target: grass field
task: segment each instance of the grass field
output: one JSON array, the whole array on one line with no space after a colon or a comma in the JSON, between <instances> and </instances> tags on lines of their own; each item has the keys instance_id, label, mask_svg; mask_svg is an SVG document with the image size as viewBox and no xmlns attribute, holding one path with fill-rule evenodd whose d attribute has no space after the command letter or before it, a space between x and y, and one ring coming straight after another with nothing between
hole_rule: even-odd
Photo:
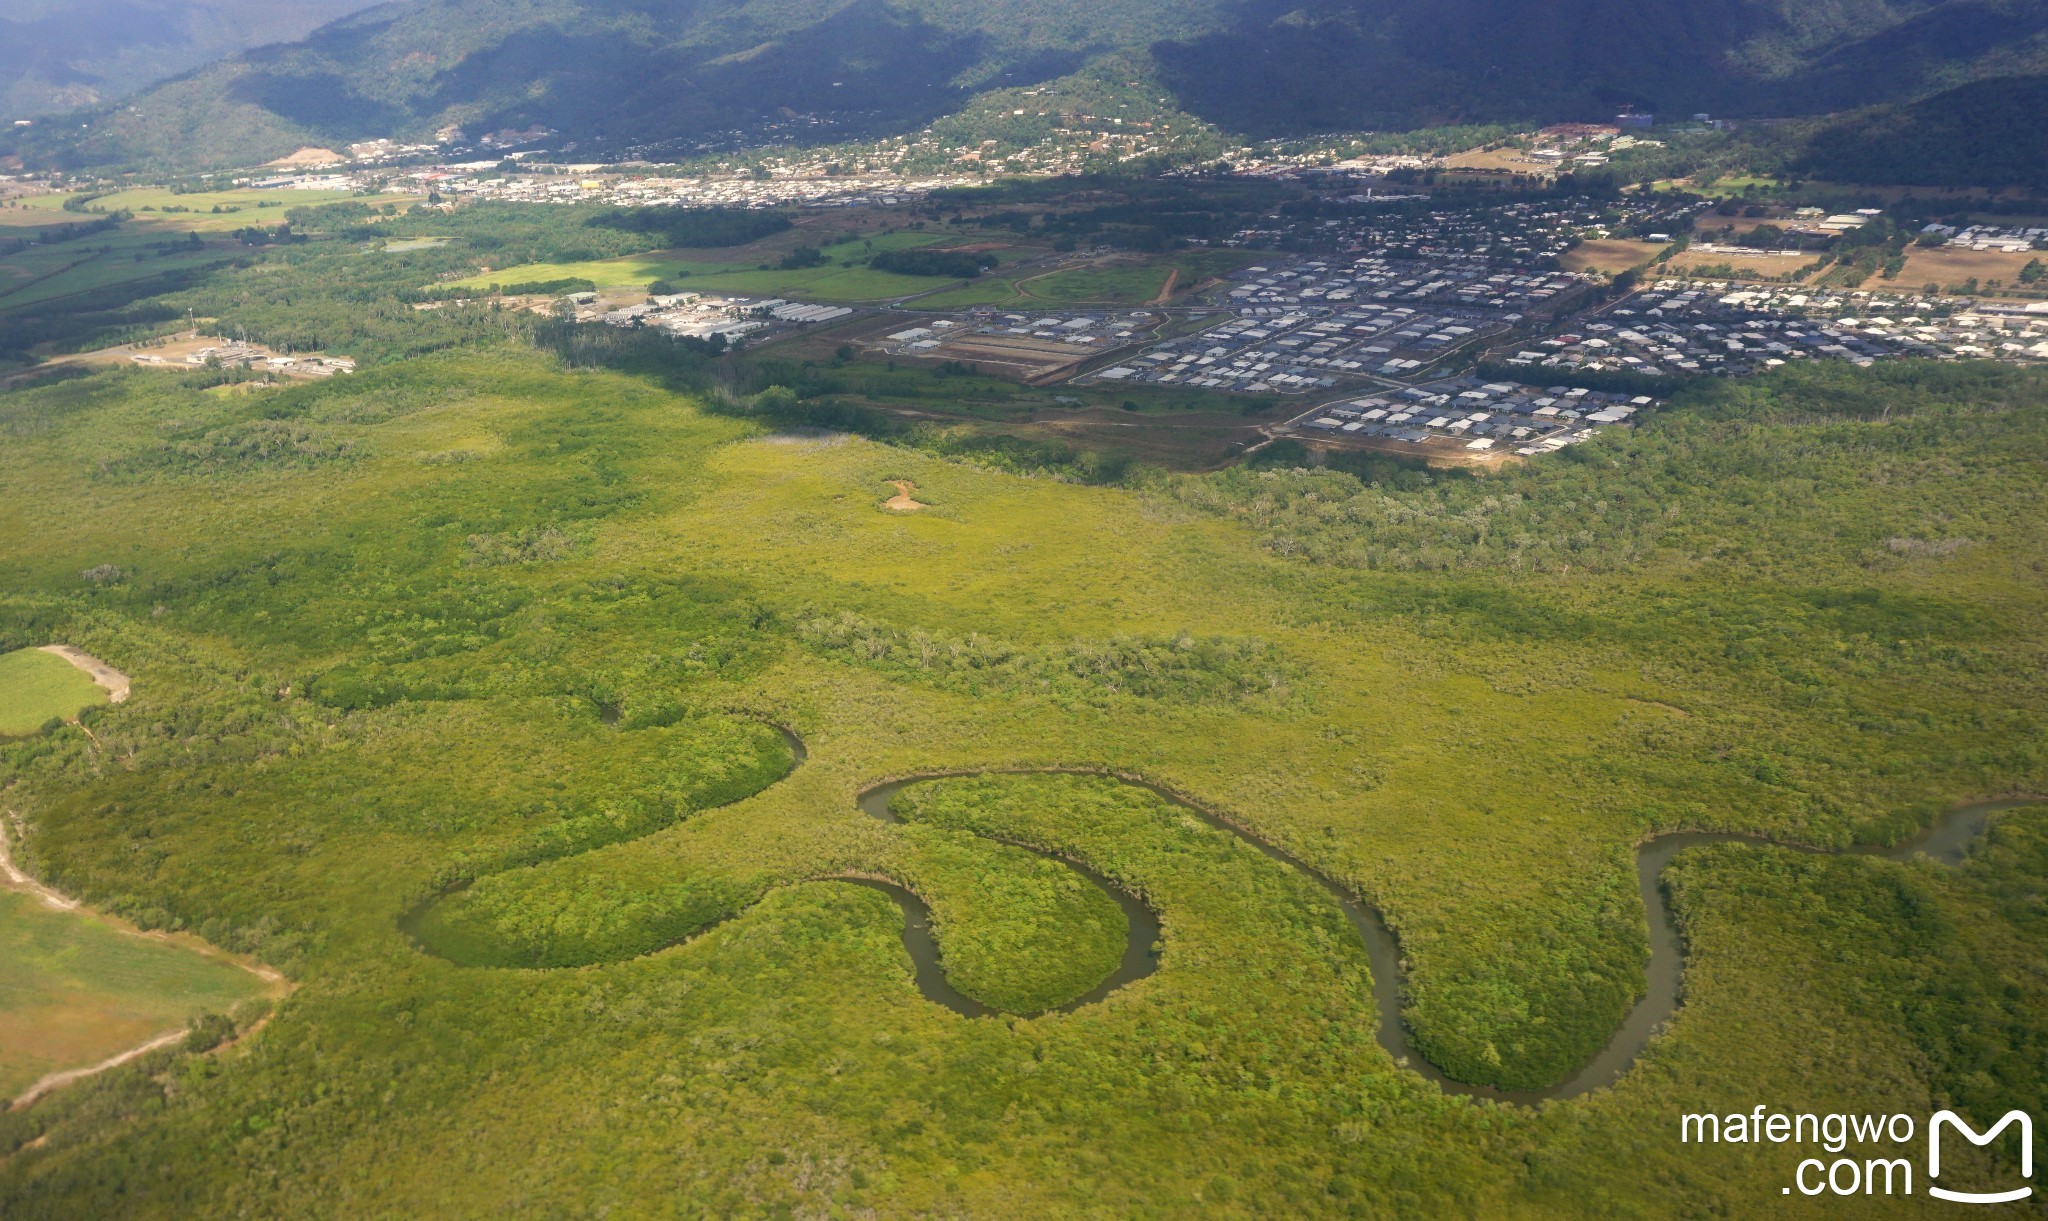
<instances>
[{"instance_id":1,"label":"grass field","mask_svg":"<svg viewBox=\"0 0 2048 1221\"><path fill-rule=\"evenodd\" d=\"M234 257L237 251L217 244L197 250L167 239L164 233L125 228L124 230L74 242L35 247L0 259L0 313L38 308L65 297L95 289L149 279L172 272L220 264Z\"/></svg>"},{"instance_id":2,"label":"grass field","mask_svg":"<svg viewBox=\"0 0 2048 1221\"><path fill-rule=\"evenodd\" d=\"M1654 243L1632 240L1587 240L1559 258L1564 270L1575 272L1592 271L1613 275L1644 263L1654 258L1669 246L1665 243Z\"/></svg>"},{"instance_id":3,"label":"grass field","mask_svg":"<svg viewBox=\"0 0 2048 1221\"><path fill-rule=\"evenodd\" d=\"M2029 262L2038 260L2048 265L2048 256L2039 252L2017 253L1940 248L1908 247L1905 267L1895 279L1897 284L1914 291L1929 283L1939 284L1946 291L1955 291L1968 280L1975 279L1982 286L1994 280L2008 287L2020 287L2019 275ZM2038 291L2048 280L2032 286Z\"/></svg>"},{"instance_id":4,"label":"grass field","mask_svg":"<svg viewBox=\"0 0 2048 1221\"><path fill-rule=\"evenodd\" d=\"M1448 1095L1379 1048L1369 962L1337 906L1300 872L1126 784L1071 775L942 782L891 825L857 809L866 785L927 770L1095 765L1150 778L1252 829L1376 904L1400 937L1415 1044L1460 1078L1523 1088L1557 1080L1598 1051L1642 988L1647 933L1632 862L1645 834L1715 828L1825 845L1897 836L1961 799L2048 787L2043 478L2048 386L2039 375L1949 365L1803 368L1692 387L1638 427L1483 479L1273 466L1091 486L707 410L658 381L562 366L503 341L232 398L118 369L3 396L0 631L43 631L146 668L151 682L79 733L12 745L0 760L39 867L64 888L147 925L184 928L282 967L299 989L244 1056L131 1072L0 1119L0 1211L11 1217L442 1213L1389 1216L1661 1215L1694 1190L1729 1215L1777 1210L1797 1156L1774 1144L1680 1147L1675 1116L1689 1110L1925 1111L1939 1097L1985 1121L2042 1090L2041 815L2021 812L1978 872L1733 845L1681 858L1672 888L1692 953L1683 1008L1616 1087L1536 1109ZM1067 1015L966 1019L919 996L893 903L832 877L883 875L927 897L949 980L1022 1010L1077 993L1105 962L1104 907L1067 872L998 838L1068 854L1148 899L1161 919L1157 973ZM429 929L486 961L570 967L495 970L420 951L407 922L430 899ZM914 481L924 511L889 513L890 480ZM76 574L115 561L132 576L87 588ZM802 735L800 766L768 724Z\"/></svg>"},{"instance_id":5,"label":"grass field","mask_svg":"<svg viewBox=\"0 0 2048 1221\"><path fill-rule=\"evenodd\" d=\"M486 272L453 282L445 287L484 289L493 284L504 286L561 279L587 279L601 287L644 287L656 280L671 279L682 289L759 296L785 296L859 302L891 299L929 290L946 281L877 271L862 265L842 267L841 262L863 260L870 254L884 250L918 248L956 240L946 235L904 231L851 239L820 249L826 263L816 267L793 269L768 268L731 259L709 260L685 251L667 251L595 261L528 264ZM781 257L762 243L762 262ZM775 251L790 244L786 234L775 240Z\"/></svg>"},{"instance_id":6,"label":"grass field","mask_svg":"<svg viewBox=\"0 0 2048 1221\"><path fill-rule=\"evenodd\" d=\"M1815 260L1814 255L1744 253L1740 254L1700 251L1686 251L1675 256L1664 265L1672 274L1700 274L1703 268L1730 267L1738 278L1769 279L1809 267Z\"/></svg>"},{"instance_id":7,"label":"grass field","mask_svg":"<svg viewBox=\"0 0 2048 1221\"><path fill-rule=\"evenodd\" d=\"M31 648L0 654L0 739L34 732L51 719L73 719L83 709L108 703L108 696L89 676L60 657Z\"/></svg>"},{"instance_id":8,"label":"grass field","mask_svg":"<svg viewBox=\"0 0 2048 1221\"><path fill-rule=\"evenodd\" d=\"M65 212L62 204L72 196L55 194L30 197L16 214L52 220L94 219L97 214L126 210L150 226L179 232L222 233L254 225L269 228L283 223L289 209L352 200L377 206L389 203L404 209L419 201L417 197L401 195L362 196L340 191L270 190L243 189L179 194L165 189L151 188L108 193L90 200L91 213Z\"/></svg>"},{"instance_id":9,"label":"grass field","mask_svg":"<svg viewBox=\"0 0 2048 1221\"><path fill-rule=\"evenodd\" d=\"M1058 308L1075 305L1138 305L1154 301L1172 278L1175 293L1185 292L1206 277L1222 274L1253 262L1255 256L1223 252L1193 252L1147 257L1135 264L1121 263L1046 271L1035 268L1010 273L1000 269L959 288L922 297L912 303L918 309L955 310L988 304L1011 308Z\"/></svg>"},{"instance_id":10,"label":"grass field","mask_svg":"<svg viewBox=\"0 0 2048 1221\"><path fill-rule=\"evenodd\" d=\"M0 888L0 974L0 1100L10 1099L47 1073L94 1064L208 1012L225 1014L238 1004L266 994L269 986L248 971L185 945L138 936L90 914L50 910L32 895Z\"/></svg>"}]
</instances>

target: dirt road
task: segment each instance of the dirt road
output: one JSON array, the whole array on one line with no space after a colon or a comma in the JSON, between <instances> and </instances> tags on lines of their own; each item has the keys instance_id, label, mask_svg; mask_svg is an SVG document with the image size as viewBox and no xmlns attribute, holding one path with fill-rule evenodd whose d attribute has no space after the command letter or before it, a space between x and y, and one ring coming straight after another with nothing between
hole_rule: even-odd
<instances>
[{"instance_id":1,"label":"dirt road","mask_svg":"<svg viewBox=\"0 0 2048 1221\"><path fill-rule=\"evenodd\" d=\"M128 676L95 657L69 645L53 644L40 647L39 651L59 656L90 676L95 683L107 691L111 703L125 702L130 693L130 680Z\"/></svg>"}]
</instances>

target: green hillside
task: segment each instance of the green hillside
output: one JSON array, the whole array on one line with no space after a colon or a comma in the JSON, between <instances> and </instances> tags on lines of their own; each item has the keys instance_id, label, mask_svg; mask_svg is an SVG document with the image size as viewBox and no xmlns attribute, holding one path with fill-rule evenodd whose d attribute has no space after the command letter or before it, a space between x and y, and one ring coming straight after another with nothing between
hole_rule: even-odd
<instances>
[{"instance_id":1,"label":"green hillside","mask_svg":"<svg viewBox=\"0 0 2048 1221\"><path fill-rule=\"evenodd\" d=\"M112 102L166 78L251 47L301 38L324 23L369 6L371 0L11 0L0 8L0 111L13 118L66 111Z\"/></svg>"},{"instance_id":2,"label":"green hillside","mask_svg":"<svg viewBox=\"0 0 2048 1221\"><path fill-rule=\"evenodd\" d=\"M1328 0L1303 6L1287 0L1260 0L1240 10L1233 24L1196 40L1153 48L1167 79L1190 110L1234 130L1295 132L1505 119L1605 118L1625 106L1670 116L1699 112L1759 116L1811 114L1918 96L1988 72L2038 70L2048 63L2048 9L2018 0L1849 0L1820 6L1795 0L1728 0L1714 5L1516 0Z\"/></svg>"},{"instance_id":3,"label":"green hillside","mask_svg":"<svg viewBox=\"0 0 2048 1221\"><path fill-rule=\"evenodd\" d=\"M131 108L87 117L88 125L12 138L30 157L79 164L247 164L309 144L391 135L419 139L456 125L473 138L499 130L550 130L549 141L589 156L688 151L707 142L821 141L918 128L986 91L1048 81L1094 63L1098 72L1127 72L1115 55L1149 61L1181 107L1227 130L1257 136L1337 129L1413 127L1450 120L1603 118L1624 105L1668 113L1811 114L1918 98L1975 78L2048 67L2048 9L2016 0L1847 0L1822 7L1781 0L1728 0L1707 14L1696 5L1524 0L1322 0L1318 3L1119 0L1090 5L1013 0L819 0L730 0L657 9L631 0L414 0L371 10L322 29L302 43L256 50L147 92Z\"/></svg>"},{"instance_id":4,"label":"green hillside","mask_svg":"<svg viewBox=\"0 0 2048 1221\"><path fill-rule=\"evenodd\" d=\"M1876 107L1846 115L1813 133L1795 164L1799 171L1834 181L1927 186L1970 186L2048 188L2048 141L2042 133L2043 116L2048 116L2048 75L1979 81L1910 104Z\"/></svg>"}]
</instances>

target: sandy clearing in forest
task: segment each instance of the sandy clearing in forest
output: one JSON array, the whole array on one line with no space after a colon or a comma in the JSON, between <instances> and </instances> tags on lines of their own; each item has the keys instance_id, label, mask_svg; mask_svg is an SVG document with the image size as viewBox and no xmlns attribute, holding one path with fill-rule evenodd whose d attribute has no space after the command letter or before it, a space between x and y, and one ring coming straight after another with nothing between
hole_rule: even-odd
<instances>
[{"instance_id":1,"label":"sandy clearing in forest","mask_svg":"<svg viewBox=\"0 0 2048 1221\"><path fill-rule=\"evenodd\" d=\"M39 651L59 656L84 672L108 693L110 703L124 702L130 694L130 680L128 676L95 657L69 645L51 644L39 647Z\"/></svg>"},{"instance_id":2,"label":"sandy clearing in forest","mask_svg":"<svg viewBox=\"0 0 2048 1221\"><path fill-rule=\"evenodd\" d=\"M890 480L889 483L897 489L897 494L885 501L885 507L893 511L905 512L920 510L928 506L914 499L915 484L908 480Z\"/></svg>"},{"instance_id":3,"label":"sandy clearing in forest","mask_svg":"<svg viewBox=\"0 0 2048 1221\"><path fill-rule=\"evenodd\" d=\"M43 1096L73 1082L111 1069L181 1040L186 1036L187 1028L181 1027L92 1065L47 1074L11 1101L10 1109L19 1109L30 1105Z\"/></svg>"},{"instance_id":4,"label":"sandy clearing in forest","mask_svg":"<svg viewBox=\"0 0 2048 1221\"><path fill-rule=\"evenodd\" d=\"M0 823L0 886L22 890L33 895L46 906L57 911L73 911L83 906L79 900L63 895L27 875L17 867L11 855L9 836L5 823Z\"/></svg>"},{"instance_id":5,"label":"sandy clearing in forest","mask_svg":"<svg viewBox=\"0 0 2048 1221\"><path fill-rule=\"evenodd\" d=\"M272 997L283 997L293 992L293 985L281 972L244 955L232 953L190 934L141 929L126 920L86 908L80 900L57 891L24 873L15 863L11 854L11 828L18 833L18 817L10 811L0 812L0 887L25 891L53 910L78 913L107 923L126 935L175 944L208 957L224 960L273 986ZM94 1064L44 1075L2 1109L21 1109L64 1085L111 1069L184 1038L190 1028L182 1026ZM252 1036L274 1016L274 1009L249 1028L213 1049L217 1053Z\"/></svg>"},{"instance_id":6,"label":"sandy clearing in forest","mask_svg":"<svg viewBox=\"0 0 2048 1221\"><path fill-rule=\"evenodd\" d=\"M59 892L22 871L11 855L11 840L20 834L21 820L12 810L0 812L0 888L20 890L33 895L52 910L87 913L129 936L174 944L205 956L221 959L277 987L281 994L291 991L291 983L281 972L246 955L231 952L189 933L141 929L126 919L86 907L79 899Z\"/></svg>"}]
</instances>

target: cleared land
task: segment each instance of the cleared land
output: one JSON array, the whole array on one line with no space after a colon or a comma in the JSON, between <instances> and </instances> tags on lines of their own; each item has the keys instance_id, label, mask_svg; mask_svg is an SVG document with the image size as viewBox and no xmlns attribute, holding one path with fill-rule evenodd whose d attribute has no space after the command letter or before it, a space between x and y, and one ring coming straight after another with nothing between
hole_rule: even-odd
<instances>
[{"instance_id":1,"label":"cleared land","mask_svg":"<svg viewBox=\"0 0 2048 1221\"><path fill-rule=\"evenodd\" d=\"M758 264L779 261L782 252L794 246L788 235L778 235L773 244L724 252L726 258L695 251L663 251L611 259L564 263L533 263L484 272L442 286L448 288L486 290L495 285L509 290L521 284L566 279L586 279L601 287L645 288L656 280L672 280L680 290L861 302L896 299L945 286L947 280L877 271L862 264L869 255L886 250L920 248L958 240L946 234L899 232L845 240L820 249L823 261L819 266L789 269ZM743 260L750 251L759 257L752 264Z\"/></svg>"},{"instance_id":2,"label":"cleared land","mask_svg":"<svg viewBox=\"0 0 2048 1221\"><path fill-rule=\"evenodd\" d=\"M1973 278L1982 286L1995 280L2008 287L2019 287L2021 271L2034 259L2048 265L2048 254L2037 252L2015 253L1947 248L1910 247L1905 266L1895 280L1901 286L1914 289L1928 283L1938 284L1945 290L1954 290ZM2048 279L2033 285L2036 291L2048 286Z\"/></svg>"},{"instance_id":3,"label":"cleared land","mask_svg":"<svg viewBox=\"0 0 2048 1221\"><path fill-rule=\"evenodd\" d=\"M69 195L47 195L28 198L20 212L42 221L69 219L89 220L123 210L133 213L136 221L179 232L221 233L254 225L269 228L282 224L289 209L351 200L380 207L390 204L403 209L419 202L418 197L401 195L357 195L343 191L277 190L240 189L182 194L158 187L109 193L91 198L87 213L65 212L63 206Z\"/></svg>"},{"instance_id":4,"label":"cleared land","mask_svg":"<svg viewBox=\"0 0 2048 1221\"><path fill-rule=\"evenodd\" d=\"M1150 257L1121 256L1091 264L1055 269L1030 268L1013 272L998 270L960 288L921 297L909 304L918 309L953 310L988 305L1001 308L1054 310L1074 306L1109 305L1137 305L1157 302L1169 289L1184 294L1192 291L1203 281L1254 262L1255 256L1226 252L1197 251Z\"/></svg>"},{"instance_id":5,"label":"cleared land","mask_svg":"<svg viewBox=\"0 0 2048 1221\"><path fill-rule=\"evenodd\" d=\"M91 676L62 657L31 647L0 655L0 738L31 734L52 719L72 719L86 708L109 703L108 693L95 683Z\"/></svg>"},{"instance_id":6,"label":"cleared land","mask_svg":"<svg viewBox=\"0 0 2048 1221\"><path fill-rule=\"evenodd\" d=\"M1621 239L1586 240L1577 247L1561 256L1559 261L1565 270L1576 272L1592 271L1613 275L1649 261L1668 248L1668 244Z\"/></svg>"},{"instance_id":7,"label":"cleared land","mask_svg":"<svg viewBox=\"0 0 2048 1221\"><path fill-rule=\"evenodd\" d=\"M1816 256L1810 253L1792 252L1754 252L1732 253L1717 251L1688 250L1672 257L1665 266L1673 273L1699 274L1708 269L1729 268L1735 278L1763 280L1781 276L1805 268L1815 261Z\"/></svg>"},{"instance_id":8,"label":"cleared land","mask_svg":"<svg viewBox=\"0 0 2048 1221\"><path fill-rule=\"evenodd\" d=\"M0 961L9 965L0 974L0 1101L14 1098L46 1075L89 1066L180 1028L202 1013L225 1013L240 1004L271 992L274 986L223 957L200 952L190 944L140 934L87 910L54 911L35 895L8 887L0 876Z\"/></svg>"}]
</instances>

